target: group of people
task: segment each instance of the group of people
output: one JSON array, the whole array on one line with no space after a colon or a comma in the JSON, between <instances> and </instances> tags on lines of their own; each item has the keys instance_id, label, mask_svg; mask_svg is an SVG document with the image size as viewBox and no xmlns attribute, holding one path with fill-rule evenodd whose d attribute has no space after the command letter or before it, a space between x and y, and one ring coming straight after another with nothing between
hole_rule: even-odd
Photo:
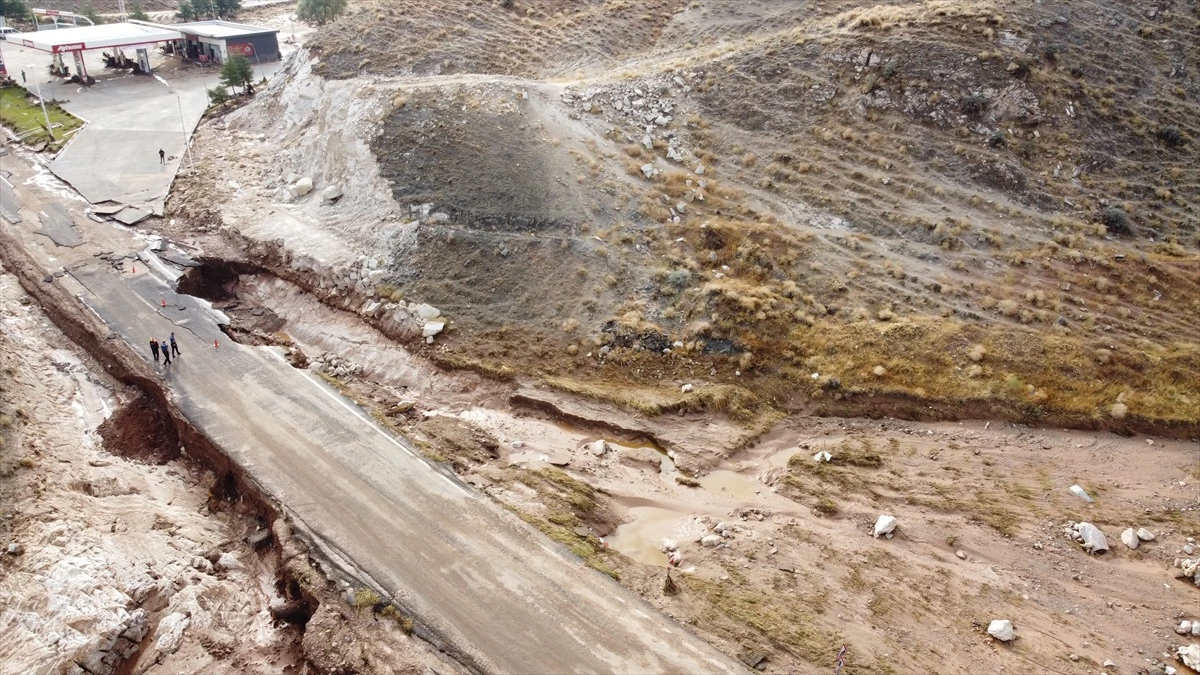
<instances>
[{"instance_id":1,"label":"group of people","mask_svg":"<svg viewBox=\"0 0 1200 675\"><path fill-rule=\"evenodd\" d=\"M168 340L164 340L160 342L152 337L149 341L151 350L155 363L159 363L161 353L164 365L170 365L173 356L177 356L181 353L176 342L175 334L171 332Z\"/></svg>"}]
</instances>

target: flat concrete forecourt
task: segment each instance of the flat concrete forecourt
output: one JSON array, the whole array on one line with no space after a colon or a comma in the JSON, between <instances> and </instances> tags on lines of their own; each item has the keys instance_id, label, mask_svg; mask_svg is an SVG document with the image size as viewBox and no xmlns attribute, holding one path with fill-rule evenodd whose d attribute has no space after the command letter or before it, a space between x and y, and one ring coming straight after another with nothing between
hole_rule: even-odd
<instances>
[{"instance_id":1,"label":"flat concrete forecourt","mask_svg":"<svg viewBox=\"0 0 1200 675\"><path fill-rule=\"evenodd\" d=\"M150 205L149 210L159 213L177 172L188 165L184 153L187 141L207 106L206 88L217 85L216 68L192 68L159 73L167 84L152 77L106 72L100 58L101 50L113 45L153 46L157 42L180 39L180 32L150 25L123 23L19 34L0 43L10 74L19 80L24 71L30 92L39 88L46 99L58 99L65 110L88 122L48 166L53 173L71 185L92 204L110 201L130 205ZM54 52L82 45L88 50L83 52L88 72L98 79L92 86L50 82L44 74ZM278 64L274 62L255 67L255 75L271 76ZM161 164L158 152L162 148L169 160Z\"/></svg>"},{"instance_id":2,"label":"flat concrete forecourt","mask_svg":"<svg viewBox=\"0 0 1200 675\"><path fill-rule=\"evenodd\" d=\"M163 374L172 398L188 419L234 460L261 489L279 503L301 533L307 534L329 561L359 579L370 579L420 619L418 631L477 671L501 673L709 673L742 671L741 667L606 576L591 569L561 547L415 453L405 443L383 432L365 414L306 371L293 368L276 351L229 342L218 326L219 316L193 297L174 294L168 281L164 265L138 265L136 274L119 274L102 262L85 261L68 267L69 275L82 284L78 294L128 346L149 361L148 340L176 333L183 354Z\"/></svg>"}]
</instances>

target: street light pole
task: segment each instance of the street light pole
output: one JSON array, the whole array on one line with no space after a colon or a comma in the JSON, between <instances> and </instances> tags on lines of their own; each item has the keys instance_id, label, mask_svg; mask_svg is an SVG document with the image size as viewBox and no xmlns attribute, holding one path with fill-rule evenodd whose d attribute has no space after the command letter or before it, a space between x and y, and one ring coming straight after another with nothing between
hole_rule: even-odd
<instances>
[{"instance_id":1,"label":"street light pole","mask_svg":"<svg viewBox=\"0 0 1200 675\"><path fill-rule=\"evenodd\" d=\"M176 97L181 125L181 130L183 134L185 146L184 153L188 161L189 168L189 172L194 174L194 161L190 153L190 141L182 109L181 97L178 92L171 87L166 81L156 74L152 76L162 84Z\"/></svg>"},{"instance_id":2,"label":"street light pole","mask_svg":"<svg viewBox=\"0 0 1200 675\"><path fill-rule=\"evenodd\" d=\"M40 104L45 118L47 131L52 141L57 139L55 139L50 119L47 112L44 100L40 92L40 84L35 82L35 86Z\"/></svg>"}]
</instances>

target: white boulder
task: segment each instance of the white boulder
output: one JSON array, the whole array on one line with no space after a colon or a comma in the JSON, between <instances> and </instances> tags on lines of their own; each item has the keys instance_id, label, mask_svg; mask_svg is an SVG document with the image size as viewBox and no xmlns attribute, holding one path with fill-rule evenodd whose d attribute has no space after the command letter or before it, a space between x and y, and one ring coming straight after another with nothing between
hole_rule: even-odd
<instances>
[{"instance_id":1,"label":"white boulder","mask_svg":"<svg viewBox=\"0 0 1200 675\"><path fill-rule=\"evenodd\" d=\"M293 198L298 198L308 194L312 191L314 187L312 179L308 177L303 177L288 186L288 190Z\"/></svg>"},{"instance_id":2,"label":"white boulder","mask_svg":"<svg viewBox=\"0 0 1200 675\"><path fill-rule=\"evenodd\" d=\"M995 619L990 622L987 631L989 635L998 640L1005 642L1009 642L1015 639L1015 632L1011 621L1007 620Z\"/></svg>"},{"instance_id":3,"label":"white boulder","mask_svg":"<svg viewBox=\"0 0 1200 675\"><path fill-rule=\"evenodd\" d=\"M437 321L427 321L424 325L422 335L427 338L430 337L435 336L441 332L445 326L445 322Z\"/></svg>"},{"instance_id":4,"label":"white boulder","mask_svg":"<svg viewBox=\"0 0 1200 675\"><path fill-rule=\"evenodd\" d=\"M599 457L604 455L608 449L608 445L605 440L599 439L588 444L587 446L592 455Z\"/></svg>"},{"instance_id":5,"label":"white boulder","mask_svg":"<svg viewBox=\"0 0 1200 675\"><path fill-rule=\"evenodd\" d=\"M419 317L427 321L440 317L441 311L427 304L423 303L418 305L417 305L413 311Z\"/></svg>"},{"instance_id":6,"label":"white boulder","mask_svg":"<svg viewBox=\"0 0 1200 675\"><path fill-rule=\"evenodd\" d=\"M1180 635L1189 635L1192 631L1192 621L1184 620L1175 628L1175 632Z\"/></svg>"},{"instance_id":7,"label":"white boulder","mask_svg":"<svg viewBox=\"0 0 1200 675\"><path fill-rule=\"evenodd\" d=\"M1153 541L1155 538L1155 534L1145 528L1139 528L1136 533L1138 538L1142 541Z\"/></svg>"},{"instance_id":8,"label":"white boulder","mask_svg":"<svg viewBox=\"0 0 1200 675\"><path fill-rule=\"evenodd\" d=\"M832 457L831 453L827 451L820 451L813 455L813 460L818 463L827 462L831 461Z\"/></svg>"},{"instance_id":9,"label":"white boulder","mask_svg":"<svg viewBox=\"0 0 1200 675\"><path fill-rule=\"evenodd\" d=\"M1075 529L1085 549L1091 553L1096 554L1109 550L1109 548L1106 537L1097 527L1090 523L1082 522L1075 525Z\"/></svg>"},{"instance_id":10,"label":"white boulder","mask_svg":"<svg viewBox=\"0 0 1200 675\"><path fill-rule=\"evenodd\" d=\"M1123 544L1130 549L1137 549L1140 543L1140 540L1133 528L1128 528L1121 532L1120 538Z\"/></svg>"},{"instance_id":11,"label":"white boulder","mask_svg":"<svg viewBox=\"0 0 1200 675\"><path fill-rule=\"evenodd\" d=\"M681 392L685 394L690 393L694 390L694 386L691 384L684 384L681 388Z\"/></svg>"},{"instance_id":12,"label":"white boulder","mask_svg":"<svg viewBox=\"0 0 1200 675\"><path fill-rule=\"evenodd\" d=\"M343 191L341 187L336 185L329 185L322 192L322 199L327 202L331 202L335 201L343 196Z\"/></svg>"},{"instance_id":13,"label":"white boulder","mask_svg":"<svg viewBox=\"0 0 1200 675\"><path fill-rule=\"evenodd\" d=\"M715 534L709 534L701 538L700 543L706 547L715 547L722 542L722 536Z\"/></svg>"},{"instance_id":14,"label":"white boulder","mask_svg":"<svg viewBox=\"0 0 1200 675\"><path fill-rule=\"evenodd\" d=\"M897 526L897 519L893 516L885 514L879 516L874 527L874 537L877 538L883 535L889 534L893 532Z\"/></svg>"}]
</instances>

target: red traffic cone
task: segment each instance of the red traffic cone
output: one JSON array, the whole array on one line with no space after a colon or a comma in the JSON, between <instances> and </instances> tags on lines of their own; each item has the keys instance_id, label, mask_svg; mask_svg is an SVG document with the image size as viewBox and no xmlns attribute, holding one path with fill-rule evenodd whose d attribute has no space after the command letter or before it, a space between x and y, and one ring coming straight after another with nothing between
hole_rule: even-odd
<instances>
[{"instance_id":1,"label":"red traffic cone","mask_svg":"<svg viewBox=\"0 0 1200 675\"><path fill-rule=\"evenodd\" d=\"M164 309L167 305L165 299L164 297L161 301L161 305Z\"/></svg>"},{"instance_id":2,"label":"red traffic cone","mask_svg":"<svg viewBox=\"0 0 1200 675\"><path fill-rule=\"evenodd\" d=\"M218 340L214 339L214 349L218 348L219 347Z\"/></svg>"},{"instance_id":3,"label":"red traffic cone","mask_svg":"<svg viewBox=\"0 0 1200 675\"><path fill-rule=\"evenodd\" d=\"M131 272L132 274L136 274L136 267L135 265L131 265Z\"/></svg>"}]
</instances>

